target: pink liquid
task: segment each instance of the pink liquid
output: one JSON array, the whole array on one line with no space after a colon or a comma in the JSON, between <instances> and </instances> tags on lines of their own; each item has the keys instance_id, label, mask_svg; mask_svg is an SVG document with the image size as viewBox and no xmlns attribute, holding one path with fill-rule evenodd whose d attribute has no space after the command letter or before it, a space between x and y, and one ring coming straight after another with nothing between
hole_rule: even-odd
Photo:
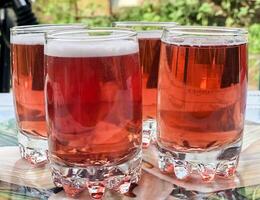
<instances>
[{"instance_id":1,"label":"pink liquid","mask_svg":"<svg viewBox=\"0 0 260 200\"><path fill-rule=\"evenodd\" d=\"M54 157L68 163L87 164L94 164L96 165L115 162L135 153L140 146L141 138L142 104L141 71L139 66L138 53L114 56L98 57L64 57L46 56L47 66L46 92L47 96L47 115L49 131L49 150Z\"/></svg>"},{"instance_id":2,"label":"pink liquid","mask_svg":"<svg viewBox=\"0 0 260 200\"><path fill-rule=\"evenodd\" d=\"M16 115L18 126L21 132L31 135L45 137L47 137L47 131L45 119L44 100L44 49L43 45L16 44L12 44L11 48L12 50L12 80L14 96L16 111Z\"/></svg>"},{"instance_id":3,"label":"pink liquid","mask_svg":"<svg viewBox=\"0 0 260 200\"><path fill-rule=\"evenodd\" d=\"M161 53L161 62L159 78L159 102L158 107L159 135L158 139L161 144L169 149L186 150L201 150L218 148L239 140L242 138L244 122L246 99L247 77L247 45L243 44L224 46L182 46L171 44L171 45L163 43Z\"/></svg>"},{"instance_id":4,"label":"pink liquid","mask_svg":"<svg viewBox=\"0 0 260 200\"><path fill-rule=\"evenodd\" d=\"M158 74L159 66L160 52L160 48L161 42L159 37L157 38L151 38L147 37L149 38L140 38L138 39L139 43L140 57L140 61L142 69L142 76L143 98L143 116L144 120L148 118L156 118L156 114L157 94Z\"/></svg>"}]
</instances>

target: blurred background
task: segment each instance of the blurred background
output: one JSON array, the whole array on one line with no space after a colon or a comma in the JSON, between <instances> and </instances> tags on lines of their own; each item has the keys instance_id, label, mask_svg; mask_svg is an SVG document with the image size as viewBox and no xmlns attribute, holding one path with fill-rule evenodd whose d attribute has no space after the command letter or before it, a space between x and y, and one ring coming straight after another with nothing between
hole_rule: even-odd
<instances>
[{"instance_id":1,"label":"blurred background","mask_svg":"<svg viewBox=\"0 0 260 200\"><path fill-rule=\"evenodd\" d=\"M260 83L259 79L260 75L259 71L260 67L260 0L35 0L31 2L31 8L39 24L40 23L73 23L78 22L85 23L91 26L111 26L111 21L125 21L129 20L136 21L173 21L183 25L206 25L240 27L245 27L249 32L249 89L259 89Z\"/></svg>"}]
</instances>

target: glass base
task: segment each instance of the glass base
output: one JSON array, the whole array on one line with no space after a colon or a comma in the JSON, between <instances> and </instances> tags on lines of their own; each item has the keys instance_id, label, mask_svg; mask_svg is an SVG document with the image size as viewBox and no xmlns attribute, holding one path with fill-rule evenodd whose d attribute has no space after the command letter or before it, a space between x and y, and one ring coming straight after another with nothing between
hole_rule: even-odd
<instances>
[{"instance_id":1,"label":"glass base","mask_svg":"<svg viewBox=\"0 0 260 200\"><path fill-rule=\"evenodd\" d=\"M100 199L102 198L106 188L116 191L122 194L127 193L131 184L139 181L141 173L141 151L140 151L132 157L127 161L122 163L118 163L113 165L101 166L69 166L58 162L51 158L51 162L52 174L54 184L58 187L63 187L66 194L70 197L76 197L80 193L86 189L88 189L90 196L94 199Z\"/></svg>"},{"instance_id":2,"label":"glass base","mask_svg":"<svg viewBox=\"0 0 260 200\"><path fill-rule=\"evenodd\" d=\"M149 118L151 119L147 119L143 121L142 138L142 147L144 148L148 148L151 142L152 143L156 141L157 125L157 123L155 119Z\"/></svg>"},{"instance_id":3,"label":"glass base","mask_svg":"<svg viewBox=\"0 0 260 200\"><path fill-rule=\"evenodd\" d=\"M25 159L30 163L34 165L42 165L47 163L47 152L48 146L47 139L45 139L41 137L40 138L33 136L28 136L28 135L23 133L23 132L18 131L18 140L21 157Z\"/></svg>"},{"instance_id":4,"label":"glass base","mask_svg":"<svg viewBox=\"0 0 260 200\"><path fill-rule=\"evenodd\" d=\"M168 174L173 175L178 179L182 180L188 178L198 178L206 182L214 180L215 176L217 176L225 178L229 178L234 176L238 164L239 156L241 149L242 141L240 140L222 148L209 151L199 152L181 152L169 150L166 149L157 144L157 148L159 153L159 157L158 162L161 172Z\"/></svg>"}]
</instances>

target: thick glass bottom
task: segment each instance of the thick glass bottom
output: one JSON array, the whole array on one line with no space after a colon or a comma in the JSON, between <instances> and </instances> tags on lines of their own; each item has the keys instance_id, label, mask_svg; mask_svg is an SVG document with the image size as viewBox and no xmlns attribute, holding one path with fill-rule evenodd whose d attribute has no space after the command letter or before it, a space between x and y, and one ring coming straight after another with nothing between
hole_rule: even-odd
<instances>
[{"instance_id":1,"label":"thick glass bottom","mask_svg":"<svg viewBox=\"0 0 260 200\"><path fill-rule=\"evenodd\" d=\"M221 148L217 149L208 151L188 152L180 152L166 149L158 144L157 143L157 148L159 153L159 157L158 162L161 172L174 176L178 179L182 180L188 178L197 178L201 179L206 182L211 181L217 176L225 178L229 178L234 176L238 164L239 156L241 149L242 141L240 140Z\"/></svg>"},{"instance_id":2,"label":"thick glass bottom","mask_svg":"<svg viewBox=\"0 0 260 200\"><path fill-rule=\"evenodd\" d=\"M30 163L34 165L42 165L46 163L47 163L47 154L48 144L47 139L40 137L30 136L25 133L21 132L23 131L18 131L18 140L21 157L28 161Z\"/></svg>"},{"instance_id":3,"label":"thick glass bottom","mask_svg":"<svg viewBox=\"0 0 260 200\"><path fill-rule=\"evenodd\" d=\"M157 127L157 123L155 119L151 118L145 120L143 120L142 137L142 147L144 148L148 148L150 144L156 141Z\"/></svg>"},{"instance_id":4,"label":"thick glass bottom","mask_svg":"<svg viewBox=\"0 0 260 200\"><path fill-rule=\"evenodd\" d=\"M67 195L71 197L77 197L80 193L86 189L88 189L90 196L94 199L100 199L102 198L106 188L116 191L122 194L128 192L130 185L139 181L141 173L141 150L134 155L126 161L122 163L116 163L111 165L97 166L69 166L59 162L50 156L50 160L52 171L53 180L54 184L58 187L63 187Z\"/></svg>"}]
</instances>

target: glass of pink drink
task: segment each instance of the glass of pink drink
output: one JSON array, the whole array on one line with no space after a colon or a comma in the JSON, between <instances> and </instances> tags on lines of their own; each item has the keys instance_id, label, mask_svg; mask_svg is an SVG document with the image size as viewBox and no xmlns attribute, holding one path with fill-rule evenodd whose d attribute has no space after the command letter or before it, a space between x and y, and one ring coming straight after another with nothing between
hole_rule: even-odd
<instances>
[{"instance_id":1,"label":"glass of pink drink","mask_svg":"<svg viewBox=\"0 0 260 200\"><path fill-rule=\"evenodd\" d=\"M219 27L177 27L165 29L162 39L162 44L159 73L158 94L158 131L157 144L159 152L159 166L162 171L168 173L173 174L179 179L184 179L192 176L195 172L199 174L201 179L205 181L209 181L213 180L215 176L228 177L232 177L235 173L237 167L242 141L246 103L247 83L247 32L242 29Z\"/></svg>"},{"instance_id":2,"label":"glass of pink drink","mask_svg":"<svg viewBox=\"0 0 260 200\"><path fill-rule=\"evenodd\" d=\"M159 22L137 21L121 21L112 23L114 26L122 28L130 28L137 31L137 35L139 44L140 59L140 63L142 70L142 79L143 113L143 126L142 128L143 132L142 143L142 147L145 148L149 147L151 141L155 141L157 131L156 118L157 95L158 77L159 66L161 43L161 37L163 32L163 28L169 27L173 27L177 25L175 22Z\"/></svg>"},{"instance_id":3,"label":"glass of pink drink","mask_svg":"<svg viewBox=\"0 0 260 200\"><path fill-rule=\"evenodd\" d=\"M45 118L44 93L44 33L51 31L80 28L84 28L86 26L79 24L65 24L67 25L43 24L45 25L40 25L18 26L11 29L11 52L12 74L12 81L14 101L18 131L18 139L21 156L33 165L40 165L47 162L47 130Z\"/></svg>"},{"instance_id":4,"label":"glass of pink drink","mask_svg":"<svg viewBox=\"0 0 260 200\"><path fill-rule=\"evenodd\" d=\"M102 198L105 188L112 189L122 193L127 192L131 183L135 183L139 180L141 168L141 138L142 104L141 71L139 63L139 54L138 43L135 31L115 29L98 29L79 31L63 31L47 34L45 47L46 65L46 80L45 84L46 106L46 113L48 129L49 157L53 173L53 178L55 185L63 187L69 196L75 196L87 188L91 196L96 199Z\"/></svg>"}]
</instances>

